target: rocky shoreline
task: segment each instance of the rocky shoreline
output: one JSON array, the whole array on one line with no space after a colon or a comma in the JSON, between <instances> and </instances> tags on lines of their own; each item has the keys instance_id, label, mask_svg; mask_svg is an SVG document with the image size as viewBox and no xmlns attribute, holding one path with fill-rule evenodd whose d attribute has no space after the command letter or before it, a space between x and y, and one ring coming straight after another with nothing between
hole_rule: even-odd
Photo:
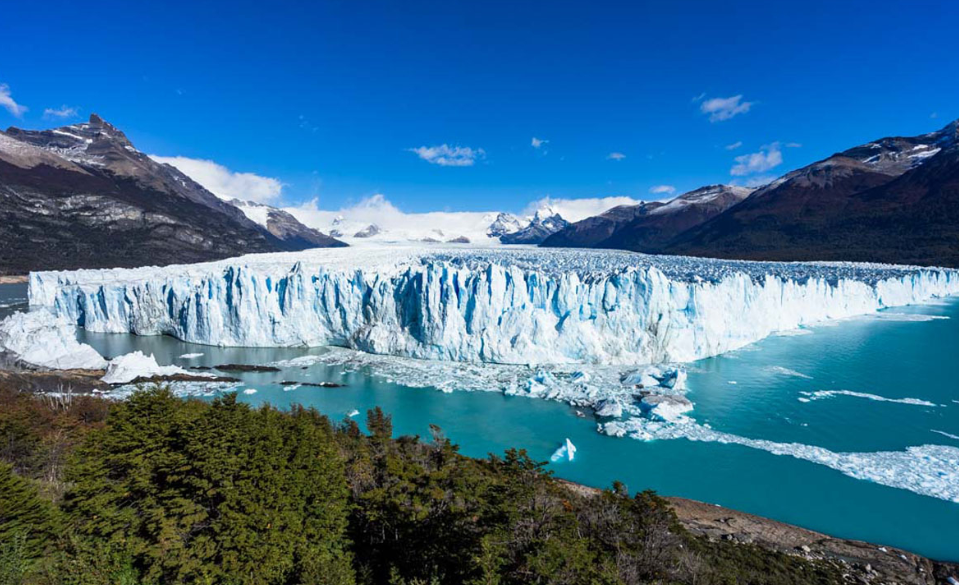
<instances>
[{"instance_id":1,"label":"rocky shoreline","mask_svg":"<svg viewBox=\"0 0 959 585\"><path fill-rule=\"evenodd\" d=\"M932 560L900 549L860 541L836 538L797 526L711 504L683 498L666 496L682 526L693 534L713 540L725 540L758 547L829 564L838 568L854 583L894 583L916 585L959 584L959 564ZM581 495L596 496L602 490L569 482L563 482L572 490Z\"/></svg>"}]
</instances>

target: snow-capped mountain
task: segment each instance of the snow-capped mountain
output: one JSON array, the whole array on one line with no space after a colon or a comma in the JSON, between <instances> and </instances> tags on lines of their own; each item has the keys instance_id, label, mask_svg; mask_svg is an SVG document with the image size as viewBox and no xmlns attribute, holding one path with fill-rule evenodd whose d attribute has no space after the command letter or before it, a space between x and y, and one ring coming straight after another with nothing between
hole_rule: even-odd
<instances>
[{"instance_id":1,"label":"snow-capped mountain","mask_svg":"<svg viewBox=\"0 0 959 585\"><path fill-rule=\"evenodd\" d=\"M712 218L746 198L753 190L745 188L727 185L711 185L685 193L667 202L652 202L614 208L602 214L573 224L546 239L542 245L549 247L583 247L618 248L649 252L658 251L661 246L683 232Z\"/></svg>"},{"instance_id":2,"label":"snow-capped mountain","mask_svg":"<svg viewBox=\"0 0 959 585\"><path fill-rule=\"evenodd\" d=\"M935 132L912 137L888 137L857 146L791 172L754 191L728 186L711 186L692 191L663 204L647 204L615 208L572 225L544 241L544 247L605 247L657 253L760 260L840 260L885 262L907 264L959 266L959 120Z\"/></svg>"},{"instance_id":3,"label":"snow-capped mountain","mask_svg":"<svg viewBox=\"0 0 959 585\"><path fill-rule=\"evenodd\" d=\"M517 232L524 228L524 222L518 217L509 213L499 213L494 220L489 226L486 233L489 237L497 239Z\"/></svg>"},{"instance_id":4,"label":"snow-capped mountain","mask_svg":"<svg viewBox=\"0 0 959 585\"><path fill-rule=\"evenodd\" d=\"M248 218L240 209L218 198L174 167L158 163L135 148L121 131L93 113L88 122L41 131L12 128L0 133L0 237L0 273L21 273L36 269L148 265L193 262L227 257L245 253L300 249L305 246L290 246Z\"/></svg>"},{"instance_id":5,"label":"snow-capped mountain","mask_svg":"<svg viewBox=\"0 0 959 585\"><path fill-rule=\"evenodd\" d=\"M283 243L286 248L292 250L299 250L317 247L340 247L346 244L317 230L307 227L286 211L272 206L255 202L235 199L229 202L238 208L252 221L263 228Z\"/></svg>"},{"instance_id":6,"label":"snow-capped mountain","mask_svg":"<svg viewBox=\"0 0 959 585\"><path fill-rule=\"evenodd\" d=\"M513 232L504 234L499 237L500 241L505 244L539 244L553 234L567 227L569 223L562 217L558 211L550 207L547 207L536 211L525 227Z\"/></svg>"},{"instance_id":7,"label":"snow-capped mountain","mask_svg":"<svg viewBox=\"0 0 959 585\"><path fill-rule=\"evenodd\" d=\"M567 224L556 207L548 204L542 205L528 216L522 217L507 212L456 212L452 211L411 213L402 212L380 196L375 196L354 207L335 211L322 211L311 206L284 208L303 223L353 245L366 245L420 243L453 243L487 246L505 244L536 244Z\"/></svg>"},{"instance_id":8,"label":"snow-capped mountain","mask_svg":"<svg viewBox=\"0 0 959 585\"><path fill-rule=\"evenodd\" d=\"M914 137L890 137L857 146L787 174L761 188L733 208L681 235L663 249L667 252L718 257L783 260L851 260L959 266L959 156L959 135L955 121L938 131Z\"/></svg>"}]
</instances>

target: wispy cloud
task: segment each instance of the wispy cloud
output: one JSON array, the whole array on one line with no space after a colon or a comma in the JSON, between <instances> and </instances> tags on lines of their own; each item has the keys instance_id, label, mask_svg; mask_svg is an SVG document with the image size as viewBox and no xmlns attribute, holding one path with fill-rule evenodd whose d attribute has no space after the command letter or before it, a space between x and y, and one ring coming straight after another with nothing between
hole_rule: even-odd
<instances>
[{"instance_id":1,"label":"wispy cloud","mask_svg":"<svg viewBox=\"0 0 959 585\"><path fill-rule=\"evenodd\" d=\"M779 142L777 142L763 146L759 152L738 156L734 158L735 163L729 173L734 176L745 176L767 171L783 163L783 160Z\"/></svg>"},{"instance_id":2,"label":"wispy cloud","mask_svg":"<svg viewBox=\"0 0 959 585\"><path fill-rule=\"evenodd\" d=\"M743 145L743 141L736 141L736 142L729 144L724 147L727 150L734 150L739 148Z\"/></svg>"},{"instance_id":3,"label":"wispy cloud","mask_svg":"<svg viewBox=\"0 0 959 585\"><path fill-rule=\"evenodd\" d=\"M939 118L938 117L938 112L935 112L935 111L930 114L930 118L933 119Z\"/></svg>"},{"instance_id":4,"label":"wispy cloud","mask_svg":"<svg viewBox=\"0 0 959 585\"><path fill-rule=\"evenodd\" d=\"M788 148L801 148L803 144L795 142L794 142L789 142L784 145Z\"/></svg>"},{"instance_id":5,"label":"wispy cloud","mask_svg":"<svg viewBox=\"0 0 959 585\"><path fill-rule=\"evenodd\" d=\"M626 158L626 155L620 152L611 152L611 153L607 155L606 159L609 160L620 161Z\"/></svg>"},{"instance_id":6,"label":"wispy cloud","mask_svg":"<svg viewBox=\"0 0 959 585\"><path fill-rule=\"evenodd\" d=\"M567 199L561 198L545 197L530 203L523 211L523 215L531 216L538 210L548 208L559 214L567 221L574 222L600 214L614 207L626 205L637 205L642 202L627 196L613 196L611 197Z\"/></svg>"},{"instance_id":7,"label":"wispy cloud","mask_svg":"<svg viewBox=\"0 0 959 585\"><path fill-rule=\"evenodd\" d=\"M722 98L713 98L706 100L701 103L700 109L703 114L709 115L710 122L717 122L727 120L744 113L748 112L756 102L750 102L742 101L743 95L737 95L732 97Z\"/></svg>"},{"instance_id":8,"label":"wispy cloud","mask_svg":"<svg viewBox=\"0 0 959 585\"><path fill-rule=\"evenodd\" d=\"M417 240L427 237L443 240L463 235L475 243L489 243L487 230L501 210L451 212L439 211L413 213L403 211L381 194L375 194L354 204L335 209L320 209L318 199L313 199L296 206L283 207L306 225L324 231L336 229L348 237L373 223L384 230L387 238L399 241L406 239ZM536 211L547 209L559 214L568 221L578 221L601 213L616 206L638 204L642 202L624 195L611 197L572 199L546 197L530 202L519 214L524 217L532 216Z\"/></svg>"},{"instance_id":9,"label":"wispy cloud","mask_svg":"<svg viewBox=\"0 0 959 585\"><path fill-rule=\"evenodd\" d=\"M701 101L706 97L706 94L707 93L703 92L698 95L692 98L690 102L695 103Z\"/></svg>"},{"instance_id":10,"label":"wispy cloud","mask_svg":"<svg viewBox=\"0 0 959 585\"><path fill-rule=\"evenodd\" d=\"M477 160L485 158L485 151L482 149L474 149L469 147L451 146L443 144L438 146L411 148L407 150L416 154L422 159L432 164L436 164L442 166L451 166L458 167L473 166Z\"/></svg>"},{"instance_id":11,"label":"wispy cloud","mask_svg":"<svg viewBox=\"0 0 959 585\"><path fill-rule=\"evenodd\" d=\"M531 142L531 147L538 149L542 147L542 146L550 141L546 139L541 139L536 137L532 137Z\"/></svg>"},{"instance_id":12,"label":"wispy cloud","mask_svg":"<svg viewBox=\"0 0 959 585\"><path fill-rule=\"evenodd\" d=\"M662 195L667 195L675 193L676 189L673 185L657 185L650 188L649 191L651 194Z\"/></svg>"},{"instance_id":13,"label":"wispy cloud","mask_svg":"<svg viewBox=\"0 0 959 585\"><path fill-rule=\"evenodd\" d=\"M74 117L78 114L78 108L64 105L59 108L47 108L44 110L43 117L47 119L64 119Z\"/></svg>"},{"instance_id":14,"label":"wispy cloud","mask_svg":"<svg viewBox=\"0 0 959 585\"><path fill-rule=\"evenodd\" d=\"M181 156L169 157L150 155L152 159L160 163L172 165L221 199L239 199L267 203L279 198L284 184L279 179L243 172L235 172L211 160L195 159Z\"/></svg>"},{"instance_id":15,"label":"wispy cloud","mask_svg":"<svg viewBox=\"0 0 959 585\"><path fill-rule=\"evenodd\" d=\"M14 116L19 118L21 115L29 109L25 106L19 104L13 99L8 85L4 84L0 84L0 105L9 111Z\"/></svg>"}]
</instances>

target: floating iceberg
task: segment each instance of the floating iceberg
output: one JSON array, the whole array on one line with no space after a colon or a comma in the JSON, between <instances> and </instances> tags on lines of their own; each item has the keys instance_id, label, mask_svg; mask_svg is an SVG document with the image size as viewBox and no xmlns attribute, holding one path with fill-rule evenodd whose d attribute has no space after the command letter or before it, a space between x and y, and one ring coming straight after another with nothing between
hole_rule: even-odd
<instances>
[{"instance_id":1,"label":"floating iceberg","mask_svg":"<svg viewBox=\"0 0 959 585\"><path fill-rule=\"evenodd\" d=\"M10 361L23 363L37 367L51 369L104 369L108 363L93 347L77 342L74 324L66 319L56 317L47 310L38 310L27 313L16 313L0 322L0 356Z\"/></svg>"},{"instance_id":2,"label":"floating iceberg","mask_svg":"<svg viewBox=\"0 0 959 585\"><path fill-rule=\"evenodd\" d=\"M551 457L551 462L557 462L565 459L569 461L574 461L576 450L576 448L569 438L566 438L564 444L555 451Z\"/></svg>"},{"instance_id":3,"label":"floating iceberg","mask_svg":"<svg viewBox=\"0 0 959 585\"><path fill-rule=\"evenodd\" d=\"M180 374L188 374L203 377L212 377L206 374L189 372L177 366L160 366L153 355L148 356L139 351L135 351L112 359L108 364L106 374L102 379L105 383L114 384L127 384L139 378L149 378L159 376L172 376Z\"/></svg>"},{"instance_id":4,"label":"floating iceberg","mask_svg":"<svg viewBox=\"0 0 959 585\"><path fill-rule=\"evenodd\" d=\"M826 320L872 313L886 307L911 304L959 292L959 272L944 269L837 263L767 263L656 256L603 250L418 248L321 249L295 253L254 255L211 263L153 268L31 273L29 292L31 307L44 307L91 331L150 335L165 334L194 343L227 346L341 346L372 353L425 359L513 364L643 364L692 361L745 346L771 334Z\"/></svg>"}]
</instances>

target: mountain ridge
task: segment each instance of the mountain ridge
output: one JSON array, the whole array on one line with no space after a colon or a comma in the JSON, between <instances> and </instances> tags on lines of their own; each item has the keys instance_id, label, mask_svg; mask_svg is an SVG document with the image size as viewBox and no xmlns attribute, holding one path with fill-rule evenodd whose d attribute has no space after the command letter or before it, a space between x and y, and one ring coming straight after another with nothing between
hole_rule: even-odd
<instances>
[{"instance_id":1,"label":"mountain ridge","mask_svg":"<svg viewBox=\"0 0 959 585\"><path fill-rule=\"evenodd\" d=\"M174 167L156 162L135 148L123 132L93 113L87 122L45 130L28 130L12 127L0 134L0 240L6 244L0 251L0 273L22 274L32 270L111 267L198 262L249 253L305 249L315 245L299 238L287 242L249 219L239 208L219 198Z\"/></svg>"}]
</instances>

